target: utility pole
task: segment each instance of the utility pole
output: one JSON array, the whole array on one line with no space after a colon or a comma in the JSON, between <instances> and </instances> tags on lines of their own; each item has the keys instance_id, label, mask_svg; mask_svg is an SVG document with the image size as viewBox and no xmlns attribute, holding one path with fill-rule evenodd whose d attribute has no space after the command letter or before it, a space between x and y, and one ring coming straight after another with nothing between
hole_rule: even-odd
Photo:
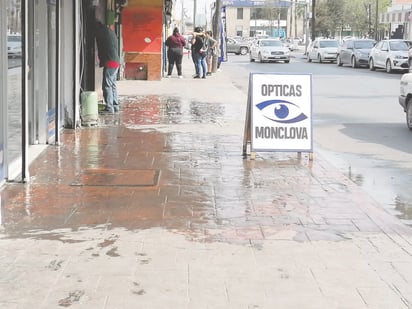
<instances>
[{"instance_id":1,"label":"utility pole","mask_svg":"<svg viewBox=\"0 0 412 309\"><path fill-rule=\"evenodd\" d=\"M305 11L304 26L305 46L305 55L307 52L309 41L309 6L309 2L305 2Z\"/></svg>"},{"instance_id":2,"label":"utility pole","mask_svg":"<svg viewBox=\"0 0 412 309\"><path fill-rule=\"evenodd\" d=\"M277 10L278 14L277 27L277 32L279 39L280 37L280 13L281 15L280 8L280 0L278 0L278 6Z\"/></svg>"},{"instance_id":3,"label":"utility pole","mask_svg":"<svg viewBox=\"0 0 412 309\"><path fill-rule=\"evenodd\" d=\"M214 74L217 70L217 66L219 54L218 50L220 49L221 39L225 39L224 38L220 38L220 27L224 25L221 25L221 18L222 4L221 0L216 0L215 5L215 9L214 16L212 20L212 26L213 36L215 40L216 40L218 45L217 46L216 52L212 59L212 71ZM222 43L225 44L225 42Z\"/></svg>"},{"instance_id":4,"label":"utility pole","mask_svg":"<svg viewBox=\"0 0 412 309\"><path fill-rule=\"evenodd\" d=\"M194 0L194 4L193 17L193 27L194 27L198 26L196 24L196 20L197 4L197 0Z\"/></svg>"},{"instance_id":5,"label":"utility pole","mask_svg":"<svg viewBox=\"0 0 412 309\"><path fill-rule=\"evenodd\" d=\"M185 22L184 18L185 14L184 7L184 0L182 0L181 5L181 32L182 34L185 33Z\"/></svg>"},{"instance_id":6,"label":"utility pole","mask_svg":"<svg viewBox=\"0 0 412 309\"><path fill-rule=\"evenodd\" d=\"M312 0L312 9L311 26L311 38L313 42L315 39L316 34L315 23L315 14L316 10L315 8L316 4L316 0Z\"/></svg>"},{"instance_id":7,"label":"utility pole","mask_svg":"<svg viewBox=\"0 0 412 309\"><path fill-rule=\"evenodd\" d=\"M371 30L372 32L371 25L371 5L369 2L368 7L368 36L370 39L371 35Z\"/></svg>"},{"instance_id":8,"label":"utility pole","mask_svg":"<svg viewBox=\"0 0 412 309\"><path fill-rule=\"evenodd\" d=\"M375 28L374 32L375 32L374 38L377 42L378 40L378 23L379 7L379 2L380 1L376 0L376 9L375 24Z\"/></svg>"}]
</instances>

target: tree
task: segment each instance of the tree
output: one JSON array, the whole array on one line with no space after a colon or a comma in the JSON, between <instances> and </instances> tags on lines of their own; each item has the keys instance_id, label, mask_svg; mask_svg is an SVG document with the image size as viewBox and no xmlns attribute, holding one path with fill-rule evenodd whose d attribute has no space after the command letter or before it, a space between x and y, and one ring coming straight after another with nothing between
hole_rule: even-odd
<instances>
[{"instance_id":1,"label":"tree","mask_svg":"<svg viewBox=\"0 0 412 309\"><path fill-rule=\"evenodd\" d=\"M352 33L350 35L363 36L367 34L374 36L368 29L375 29L376 26L380 29L384 29L385 25L376 25L376 9L374 5L375 3L379 3L379 10L378 14L384 12L386 8L390 5L390 0L318 0L316 8L315 18L316 20L316 36L324 36L326 37L340 35L345 28Z\"/></svg>"},{"instance_id":2,"label":"tree","mask_svg":"<svg viewBox=\"0 0 412 309\"><path fill-rule=\"evenodd\" d=\"M345 25L343 17L344 15L344 1L338 0L327 0L318 3L316 10L316 24L317 34L321 36L327 37L334 36L337 29L341 29Z\"/></svg>"}]
</instances>

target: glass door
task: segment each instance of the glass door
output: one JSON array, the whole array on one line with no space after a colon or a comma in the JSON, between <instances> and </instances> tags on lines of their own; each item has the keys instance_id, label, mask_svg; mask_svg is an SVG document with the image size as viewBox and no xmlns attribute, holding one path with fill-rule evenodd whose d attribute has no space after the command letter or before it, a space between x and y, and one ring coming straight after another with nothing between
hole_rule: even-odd
<instances>
[{"instance_id":1,"label":"glass door","mask_svg":"<svg viewBox=\"0 0 412 309\"><path fill-rule=\"evenodd\" d=\"M8 68L7 47L7 6L5 2L0 2L0 76L3 76L5 78L0 78L0 185L4 182L5 178L5 155L6 127L7 119L6 115L7 89L7 72Z\"/></svg>"},{"instance_id":2,"label":"glass door","mask_svg":"<svg viewBox=\"0 0 412 309\"><path fill-rule=\"evenodd\" d=\"M5 121L6 140L4 144L5 164L8 164L5 168L6 177L12 181L21 172L22 148L22 58L22 47L21 0L7 0L0 3L6 3L7 27L7 73L6 77L7 91L6 89L7 96L5 104L5 110L6 114Z\"/></svg>"}]
</instances>

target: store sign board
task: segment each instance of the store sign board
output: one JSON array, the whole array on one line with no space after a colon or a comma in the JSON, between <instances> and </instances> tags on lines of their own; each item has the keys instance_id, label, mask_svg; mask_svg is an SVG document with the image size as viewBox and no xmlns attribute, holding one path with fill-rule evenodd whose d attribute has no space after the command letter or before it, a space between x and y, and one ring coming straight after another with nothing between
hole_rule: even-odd
<instances>
[{"instance_id":1,"label":"store sign board","mask_svg":"<svg viewBox=\"0 0 412 309\"><path fill-rule=\"evenodd\" d=\"M313 148L312 119L312 80L311 75L303 74L250 73L248 103L245 128L245 143L250 142L252 152L283 151L312 152Z\"/></svg>"}]
</instances>

